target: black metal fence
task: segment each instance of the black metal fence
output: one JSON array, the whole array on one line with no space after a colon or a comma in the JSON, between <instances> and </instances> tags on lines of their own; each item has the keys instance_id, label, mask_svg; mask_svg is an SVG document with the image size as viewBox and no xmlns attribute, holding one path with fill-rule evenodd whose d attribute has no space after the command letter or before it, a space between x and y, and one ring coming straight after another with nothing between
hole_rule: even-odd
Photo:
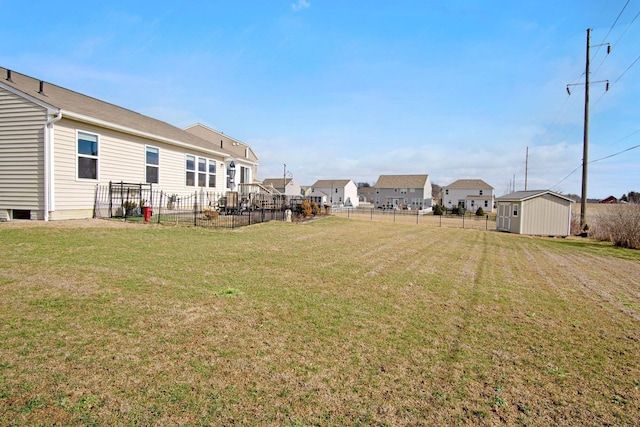
<instances>
[{"instance_id":1,"label":"black metal fence","mask_svg":"<svg viewBox=\"0 0 640 427\"><path fill-rule=\"evenodd\" d=\"M109 185L96 185L94 208L94 218L118 218L127 221L147 222L219 228L235 228L258 223L276 220L286 220L286 209L296 209L298 202L279 195L266 195L254 194L242 195L232 192L225 193L200 191L185 195L164 192L153 188L151 184L135 184L120 182L110 182Z\"/></svg>"},{"instance_id":2,"label":"black metal fence","mask_svg":"<svg viewBox=\"0 0 640 427\"><path fill-rule=\"evenodd\" d=\"M419 224L450 228L465 228L482 229L487 230L496 228L496 214L492 213L480 216L476 216L474 212L467 212L461 215L448 213L443 215L434 215L431 211L387 209L361 208L334 208L332 210L333 215L356 219L362 219L374 221L384 221L411 224Z\"/></svg>"}]
</instances>

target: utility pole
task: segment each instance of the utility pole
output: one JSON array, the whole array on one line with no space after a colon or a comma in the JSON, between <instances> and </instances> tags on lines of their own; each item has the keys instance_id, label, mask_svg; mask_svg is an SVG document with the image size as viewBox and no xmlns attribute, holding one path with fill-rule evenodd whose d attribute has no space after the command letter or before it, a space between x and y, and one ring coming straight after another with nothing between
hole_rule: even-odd
<instances>
[{"instance_id":1,"label":"utility pole","mask_svg":"<svg viewBox=\"0 0 640 427\"><path fill-rule=\"evenodd\" d=\"M587 195L587 180L588 158L588 142L589 120L589 95L590 83L595 83L606 82L606 92L609 88L609 80L601 80L593 82L590 82L590 37L591 29L587 28L586 47L585 76L584 126L583 129L583 150L582 173L581 205L580 220L581 229L584 229L586 225ZM605 43L597 46L607 45L607 54L611 52L611 47L609 43ZM574 86L579 84L567 84L567 91L570 96L571 95L570 86Z\"/></svg>"},{"instance_id":2,"label":"utility pole","mask_svg":"<svg viewBox=\"0 0 640 427\"><path fill-rule=\"evenodd\" d=\"M580 223L581 230L585 228L586 222L587 192L587 176L588 154L588 134L589 112L589 95L590 73L590 35L591 29L587 28L586 49L585 85L584 121L583 134L583 153L582 176L581 202Z\"/></svg>"},{"instance_id":3,"label":"utility pole","mask_svg":"<svg viewBox=\"0 0 640 427\"><path fill-rule=\"evenodd\" d=\"M528 145L526 148L526 152L525 169L525 177L524 190L527 191L528 177Z\"/></svg>"}]
</instances>

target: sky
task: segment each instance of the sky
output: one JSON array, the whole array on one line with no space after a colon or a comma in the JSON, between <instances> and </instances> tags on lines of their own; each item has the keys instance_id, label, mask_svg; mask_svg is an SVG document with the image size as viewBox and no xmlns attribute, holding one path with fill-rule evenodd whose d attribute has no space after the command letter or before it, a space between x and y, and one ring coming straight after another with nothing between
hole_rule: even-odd
<instances>
[{"instance_id":1,"label":"sky","mask_svg":"<svg viewBox=\"0 0 640 427\"><path fill-rule=\"evenodd\" d=\"M550 190L581 195L584 128L587 29L591 29L590 63L587 197L596 199L640 190L640 0L535 0L403 0L343 1L331 0L143 1L0 1L0 66L145 114L183 128L199 122L250 145L259 159L258 179L292 176L299 185L311 185L318 179L348 179L373 185L381 174L428 174L432 183L447 185L458 179L481 179L494 187L497 197L513 190Z\"/></svg>"}]
</instances>

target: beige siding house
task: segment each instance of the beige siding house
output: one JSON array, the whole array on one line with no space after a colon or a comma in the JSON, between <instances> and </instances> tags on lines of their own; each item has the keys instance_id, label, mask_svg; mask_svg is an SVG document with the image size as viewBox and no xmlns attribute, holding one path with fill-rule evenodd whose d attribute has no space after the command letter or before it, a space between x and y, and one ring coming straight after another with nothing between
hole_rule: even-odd
<instances>
[{"instance_id":1,"label":"beige siding house","mask_svg":"<svg viewBox=\"0 0 640 427\"><path fill-rule=\"evenodd\" d=\"M548 236L559 236L564 237L570 235L571 229L571 212L574 201L562 195L546 190L522 191L509 194L496 199L497 207L497 230L520 234Z\"/></svg>"},{"instance_id":2,"label":"beige siding house","mask_svg":"<svg viewBox=\"0 0 640 427\"><path fill-rule=\"evenodd\" d=\"M442 188L442 204L446 209L450 210L457 207L460 207L466 210L475 211L481 206L485 212L493 212L495 200L494 197L494 188L480 179L460 179Z\"/></svg>"},{"instance_id":3,"label":"beige siding house","mask_svg":"<svg viewBox=\"0 0 640 427\"><path fill-rule=\"evenodd\" d=\"M428 209L432 208L432 189L430 179L428 175L380 175L374 187L374 207L379 208L387 207L394 208L405 207L413 209Z\"/></svg>"},{"instance_id":4,"label":"beige siding house","mask_svg":"<svg viewBox=\"0 0 640 427\"><path fill-rule=\"evenodd\" d=\"M228 190L227 169L234 160L239 166L241 180L253 180L257 174L257 157L247 145L223 136L217 144L219 134L201 125L194 125L186 131L164 122L31 77L0 68L0 220L25 219L55 220L92 217L96 187L113 182L145 183L169 193L188 194L198 190L222 193Z\"/></svg>"}]
</instances>

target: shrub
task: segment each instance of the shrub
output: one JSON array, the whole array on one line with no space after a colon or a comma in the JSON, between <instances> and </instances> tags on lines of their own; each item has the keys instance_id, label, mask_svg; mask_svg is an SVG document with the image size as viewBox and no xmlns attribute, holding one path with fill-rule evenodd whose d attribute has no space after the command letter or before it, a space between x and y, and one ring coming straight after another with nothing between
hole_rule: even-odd
<instances>
[{"instance_id":1,"label":"shrub","mask_svg":"<svg viewBox=\"0 0 640 427\"><path fill-rule=\"evenodd\" d=\"M436 215L444 215L446 211L444 207L444 206L439 205L435 205L433 209L433 214Z\"/></svg>"},{"instance_id":2,"label":"shrub","mask_svg":"<svg viewBox=\"0 0 640 427\"><path fill-rule=\"evenodd\" d=\"M314 216L319 214L320 213L320 209L318 205L315 201L312 201L310 204L312 211L312 213Z\"/></svg>"},{"instance_id":3,"label":"shrub","mask_svg":"<svg viewBox=\"0 0 640 427\"><path fill-rule=\"evenodd\" d=\"M622 205L616 206L616 208L600 214L596 217L596 223L592 231L592 236L599 240L606 241L610 241L616 246L634 249L640 249L640 205L631 205Z\"/></svg>"},{"instance_id":4,"label":"shrub","mask_svg":"<svg viewBox=\"0 0 640 427\"><path fill-rule=\"evenodd\" d=\"M301 206L301 212L302 216L307 217L311 216L313 211L311 205L309 201L305 199L302 203Z\"/></svg>"},{"instance_id":5,"label":"shrub","mask_svg":"<svg viewBox=\"0 0 640 427\"><path fill-rule=\"evenodd\" d=\"M481 217L485 215L484 211L482 207L480 207L476 210L475 215Z\"/></svg>"}]
</instances>

